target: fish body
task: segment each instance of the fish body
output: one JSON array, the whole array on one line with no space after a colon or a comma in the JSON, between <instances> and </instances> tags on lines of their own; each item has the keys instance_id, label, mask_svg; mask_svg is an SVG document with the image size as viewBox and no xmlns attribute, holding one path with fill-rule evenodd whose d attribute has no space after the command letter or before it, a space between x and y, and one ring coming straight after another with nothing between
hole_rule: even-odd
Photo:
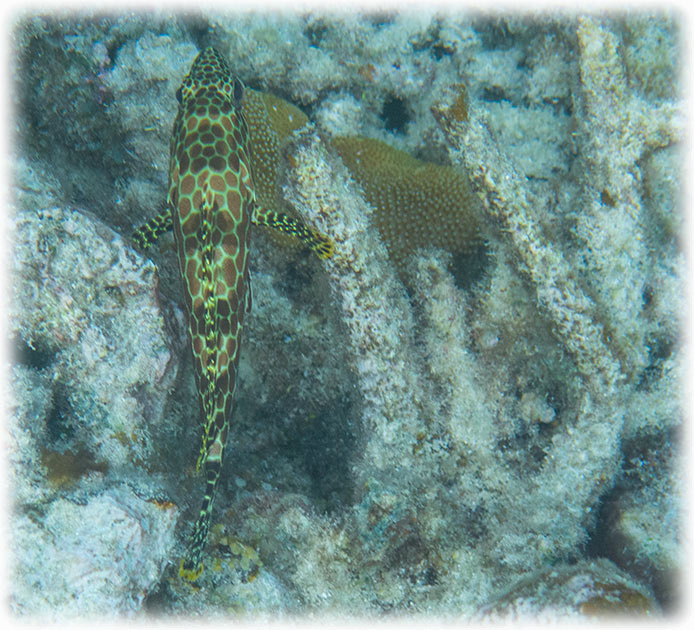
<instances>
[{"instance_id":1,"label":"fish body","mask_svg":"<svg viewBox=\"0 0 694 630\"><path fill-rule=\"evenodd\" d=\"M133 241L145 250L166 231L173 229L183 290L203 424L202 444L196 468L205 470L206 485L199 516L194 526L189 547L179 567L180 577L194 582L203 571L202 557L211 521L211 513L220 476L235 398L238 361L244 315L251 307L248 255L251 223L266 226L294 236L307 245L321 258L330 258L334 252L331 240L307 227L300 220L258 205L254 186L251 142L248 125L243 113L243 85L232 73L224 57L213 48L206 48L196 58L176 94L179 104L171 138L167 203L166 210L133 232Z\"/></svg>"},{"instance_id":2,"label":"fish body","mask_svg":"<svg viewBox=\"0 0 694 630\"><path fill-rule=\"evenodd\" d=\"M178 91L179 109L174 125L170 149L169 184L167 204L170 211L184 293L196 379L202 409L203 437L197 469L204 467L206 480L205 492L198 519L194 527L190 548L180 567L181 577L195 581L202 571L202 553L210 526L211 512L222 465L235 396L238 360L244 313L250 309L248 261L249 229L254 211L255 195L251 171L251 159L248 127L241 110L243 86L232 74L223 56L212 48L206 48L196 58Z\"/></svg>"}]
</instances>

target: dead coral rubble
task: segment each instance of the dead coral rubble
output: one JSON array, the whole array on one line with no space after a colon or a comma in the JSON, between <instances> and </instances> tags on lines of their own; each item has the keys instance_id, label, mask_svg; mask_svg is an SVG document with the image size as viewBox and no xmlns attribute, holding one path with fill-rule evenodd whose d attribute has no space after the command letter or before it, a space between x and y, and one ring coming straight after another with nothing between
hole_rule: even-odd
<instances>
[{"instance_id":1,"label":"dead coral rubble","mask_svg":"<svg viewBox=\"0 0 694 630\"><path fill-rule=\"evenodd\" d=\"M459 307L448 311L448 329L442 324L447 296L457 291L437 259L420 258L416 266L421 283L413 288L418 314L392 290L387 269L367 246L360 230L346 229L361 220L356 212L368 212L323 143L309 131L305 131L293 155L295 170L289 177L287 197L309 222L335 237L339 254L328 267L332 287L352 337L350 353L357 365L364 402L364 422L370 437L361 471L363 486L362 512L391 516L390 527L410 540L410 555L392 549L383 555L395 565L445 573L448 586L465 573L478 575L478 596L499 586L506 579L578 551L594 525L600 498L614 483L619 471L626 412L637 392L638 373L644 365L633 340L646 338L642 313L621 309L634 295L609 293L609 277L603 294L593 289L602 281L599 268L577 268L572 253L547 235L546 205L488 130L482 115L472 110L467 121L443 116L453 160L467 172L498 235L499 260L493 282L507 269L524 279L528 298L521 310L560 342L559 359L528 347L527 354L547 363L562 381L564 403L557 423L553 409L547 414L531 389L523 394L522 413L552 422L538 463L512 449L490 456L491 445L504 443L504 423L518 417L512 402L501 397L481 399L465 412L460 392L480 381L491 395L507 360L493 364L480 355L469 363L474 374L463 375L457 354L457 373L447 369L453 338L464 345L470 336ZM613 136L602 157L590 152L605 129L586 115L576 140L590 158L580 199L601 197L589 187L610 181L609 191L601 199L609 206L624 203L626 227L640 243L650 238L645 226L635 218L636 188L615 181L620 168L610 176L611 152L631 146L628 134ZM604 82L621 80L602 66L587 75L595 60L595 48L616 52L609 29L586 17L578 21L582 99L598 108L591 91L610 90ZM435 522L456 520L435 488L446 476L450 494L461 492L456 514L483 514L473 551L466 547L466 537L437 529ZM681 137L676 106L659 104L645 110L658 119L647 129L641 146L662 146ZM626 255L635 262L625 270L627 291L644 286L640 244ZM597 238L587 244L602 261L622 254L618 241ZM624 118L634 99L618 99L615 116ZM471 586L456 603L463 609L475 604ZM370 318L385 311L392 330ZM488 430L459 428L461 421L477 427L488 420ZM642 152L628 153L632 171ZM399 321L415 328L414 336L398 326ZM675 415L664 422L677 424L677 410L666 408ZM515 471L508 463L527 458ZM651 405L661 399L654 386ZM448 550L445 560L431 552ZM574 367L565 367L563 357L571 358ZM485 572L491 561L497 569Z\"/></svg>"},{"instance_id":2,"label":"dead coral rubble","mask_svg":"<svg viewBox=\"0 0 694 630\"><path fill-rule=\"evenodd\" d=\"M547 204L530 190L517 166L491 135L482 115L471 113L469 122L448 117L445 127L453 159L467 171L501 237L500 247L509 249L508 260L527 281L541 313L550 320L553 332L574 359L580 375L581 396L574 421L554 437L550 454L537 481L537 493L563 511L563 524L582 521L581 512L588 513L604 490L614 483L622 454L620 446L626 434L639 428L657 432L680 423L680 412L662 401L661 387L676 395L672 374L679 362L675 357L668 358L659 378L650 384L648 395L643 392L643 372L649 359L647 341L656 329L663 334L676 334L678 316L663 309L655 316L644 308L644 290L652 292L648 301L679 304L680 289L673 291L671 281L655 284L651 275L664 269L681 276L681 258L666 247L648 247L655 241L639 177L641 160L653 150L668 148L682 139L681 108L671 101L649 101L628 85L618 38L607 20L581 16L577 22L580 86L577 96L577 131L574 135L582 165L580 208L577 231L585 246L578 254L562 251L561 245L549 238L538 210ZM570 216L566 208L556 208L556 216ZM659 531L655 522L644 526L644 530ZM641 412L635 408L635 400L640 400Z\"/></svg>"}]
</instances>

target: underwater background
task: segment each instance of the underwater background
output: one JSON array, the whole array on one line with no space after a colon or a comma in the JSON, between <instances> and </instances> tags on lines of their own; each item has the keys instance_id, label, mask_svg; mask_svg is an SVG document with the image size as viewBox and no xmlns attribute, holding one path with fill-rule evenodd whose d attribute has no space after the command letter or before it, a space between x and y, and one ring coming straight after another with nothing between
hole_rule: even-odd
<instances>
[{"instance_id":1,"label":"underwater background","mask_svg":"<svg viewBox=\"0 0 694 630\"><path fill-rule=\"evenodd\" d=\"M20 616L48 618L168 615L265 617L426 615L467 619L594 617L613 614L658 615L676 610L681 553L681 457L684 285L681 177L685 114L680 85L681 36L677 13L632 11L613 14L372 12L242 13L202 11L179 12L24 14L14 24L10 53L13 118L12 144L9 465L12 484L10 610ZM325 262L289 239L254 227L249 258L254 303L244 322L237 400L201 578L192 585L178 578L178 564L198 508L205 480L194 471L202 433L180 279L171 235L143 253L132 244L131 232L166 206L170 133L178 105L175 94L199 49L216 46L245 85L257 194L263 205L296 216L333 240L336 254Z\"/></svg>"}]
</instances>

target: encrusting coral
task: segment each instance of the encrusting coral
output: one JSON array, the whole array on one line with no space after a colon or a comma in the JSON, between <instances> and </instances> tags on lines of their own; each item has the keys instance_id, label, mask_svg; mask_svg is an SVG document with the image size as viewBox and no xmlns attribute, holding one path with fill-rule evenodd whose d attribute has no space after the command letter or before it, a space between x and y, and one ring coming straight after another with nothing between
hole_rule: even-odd
<instances>
[{"instance_id":1,"label":"encrusting coral","mask_svg":"<svg viewBox=\"0 0 694 630\"><path fill-rule=\"evenodd\" d=\"M154 265L135 254L130 244L102 222L75 210L51 207L40 210L21 208L12 221L15 269L12 305L12 334L20 351L12 371L13 400L9 408L8 453L14 479L12 496L16 511L11 530L15 558L10 606L15 614L47 615L56 620L69 615L131 614L140 609L147 594L156 585L176 542L174 529L180 511L174 503L157 501L164 494L160 472L177 460L169 454L170 424L165 415L169 388L173 387L179 363L161 312ZM28 185L22 195L29 208L41 207L41 196L31 193ZM36 182L45 182L42 172L35 174Z\"/></svg>"},{"instance_id":2,"label":"encrusting coral","mask_svg":"<svg viewBox=\"0 0 694 630\"><path fill-rule=\"evenodd\" d=\"M356 136L331 137L329 144L337 151L353 178L362 188L366 200L373 209L371 224L376 227L392 261L402 275L413 252L430 247L438 247L453 253L470 253L481 245L476 215L479 200L471 191L466 176L452 167L422 161L379 140ZM270 207L278 208L284 205L278 192L282 145L292 133L309 123L306 115L294 105L268 93L247 90L243 105L253 143L253 163L260 201Z\"/></svg>"},{"instance_id":3,"label":"encrusting coral","mask_svg":"<svg viewBox=\"0 0 694 630\"><path fill-rule=\"evenodd\" d=\"M477 618L487 622L534 618L538 621L557 623L572 618L579 620L592 619L596 620L621 616L649 616L660 612L645 589L606 560L584 560L572 565L551 568L526 576L496 600L485 606ZM576 587L577 583L581 585L578 593Z\"/></svg>"},{"instance_id":4,"label":"encrusting coral","mask_svg":"<svg viewBox=\"0 0 694 630\"><path fill-rule=\"evenodd\" d=\"M354 178L363 189L365 198L374 209L372 220L388 250L390 258L402 274L413 252L430 247L438 247L453 253L469 253L481 244L476 214L473 208L479 205L479 199L472 193L465 175L452 167L424 162L379 140L359 137L334 137L331 142Z\"/></svg>"}]
</instances>

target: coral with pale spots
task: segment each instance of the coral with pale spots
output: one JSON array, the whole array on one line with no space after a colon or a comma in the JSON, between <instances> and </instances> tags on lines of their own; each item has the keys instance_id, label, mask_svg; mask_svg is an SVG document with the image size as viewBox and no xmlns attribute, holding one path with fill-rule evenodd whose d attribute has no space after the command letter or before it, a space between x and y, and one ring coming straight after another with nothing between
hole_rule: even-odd
<instances>
[{"instance_id":1,"label":"coral with pale spots","mask_svg":"<svg viewBox=\"0 0 694 630\"><path fill-rule=\"evenodd\" d=\"M308 118L299 108L269 93L248 89L244 91L243 112L248 123L253 149L252 160L254 181L257 195L260 205L278 210L283 206L277 188L277 180L282 163L281 152L282 144L291 133L308 123Z\"/></svg>"},{"instance_id":2,"label":"coral with pale spots","mask_svg":"<svg viewBox=\"0 0 694 630\"><path fill-rule=\"evenodd\" d=\"M460 170L421 161L378 140L358 137L339 137L333 139L332 146L337 150L353 177L362 187L366 199L374 208L373 221L387 247L391 259L402 273L409 257L419 249L438 247L454 253L469 253L480 245L479 229L474 207L479 205L479 201L470 188L467 178Z\"/></svg>"},{"instance_id":3,"label":"coral with pale spots","mask_svg":"<svg viewBox=\"0 0 694 630\"><path fill-rule=\"evenodd\" d=\"M480 203L470 190L467 179L461 171L448 166L421 161L378 140L354 136L333 138L331 145L336 149L353 177L361 186L367 200L373 207L373 222L386 246L391 260L402 274L413 252L430 247L440 247L453 253L468 254L481 245L475 207ZM269 207L278 208L282 204L277 188L282 144L291 133L307 124L308 118L300 109L278 97L247 89L242 108L248 120L253 147L253 171L258 197Z\"/></svg>"}]
</instances>

